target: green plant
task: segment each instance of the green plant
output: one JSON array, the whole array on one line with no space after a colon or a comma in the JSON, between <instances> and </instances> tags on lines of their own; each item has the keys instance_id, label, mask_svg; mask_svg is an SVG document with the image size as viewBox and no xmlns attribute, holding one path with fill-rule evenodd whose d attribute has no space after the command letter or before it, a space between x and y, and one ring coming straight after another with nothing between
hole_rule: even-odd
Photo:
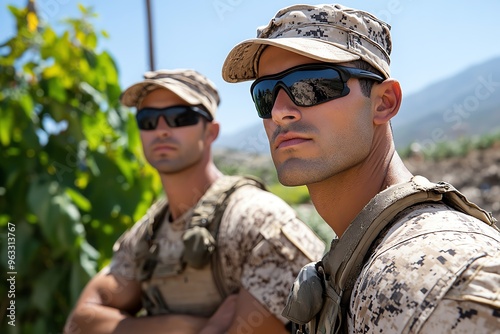
<instances>
[{"instance_id":1,"label":"green plant","mask_svg":"<svg viewBox=\"0 0 500 334\"><path fill-rule=\"evenodd\" d=\"M268 186L269 190L276 195L281 198L290 205L294 205L306 203L310 201L309 193L306 186L288 187L284 186L279 183L275 183Z\"/></svg>"},{"instance_id":2,"label":"green plant","mask_svg":"<svg viewBox=\"0 0 500 334\"><path fill-rule=\"evenodd\" d=\"M17 34L0 45L0 190L1 268L3 272L14 272L15 285L14 298L9 297L6 284L0 285L1 306L0 311L3 320L0 333L60 333L66 318L86 282L109 261L113 243L121 233L143 214L160 190L160 183L151 167L144 163L138 132L130 112L120 107L118 99L121 91L116 66L110 53L97 51L98 39L107 34L96 32L90 22L95 15L92 11L80 6L81 18L65 20L66 29L59 34L50 26L38 21L34 11L10 6L10 11L16 20ZM13 300L15 304L15 327L8 323L11 310L7 309ZM12 253L14 248L14 262L9 263ZM8 235L11 226L15 231Z\"/></svg>"}]
</instances>

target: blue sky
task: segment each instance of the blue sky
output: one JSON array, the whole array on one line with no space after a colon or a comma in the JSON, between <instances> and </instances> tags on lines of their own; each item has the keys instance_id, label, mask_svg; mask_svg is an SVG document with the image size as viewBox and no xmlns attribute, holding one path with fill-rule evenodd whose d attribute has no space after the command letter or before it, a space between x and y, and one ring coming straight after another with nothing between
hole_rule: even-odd
<instances>
[{"instance_id":1,"label":"blue sky","mask_svg":"<svg viewBox=\"0 0 500 334\"><path fill-rule=\"evenodd\" d=\"M457 1L406 0L354 1L339 2L346 6L369 11L392 25L393 46L391 74L401 82L405 96L415 92L430 84L455 74L469 66L500 56L500 35L498 26L499 0ZM233 46L245 39L255 37L257 27L268 23L278 10L299 2L280 0L197 0L168 1L164 0L151 0L153 12L156 68L194 68L213 80L221 93L222 101L217 117L222 127L222 134L231 134L258 122L249 93L250 83L228 84L221 79L221 68L226 56ZM92 7L100 15L93 23L96 28L106 30L111 38L101 40L100 48L105 49L113 55L119 68L120 79L123 89L141 79L143 73L149 69L147 46L145 0L36 0L40 15L54 25L64 18L78 15L77 3ZM28 0L1 0L0 5L0 44L14 33L14 23L6 5L24 6Z\"/></svg>"}]
</instances>

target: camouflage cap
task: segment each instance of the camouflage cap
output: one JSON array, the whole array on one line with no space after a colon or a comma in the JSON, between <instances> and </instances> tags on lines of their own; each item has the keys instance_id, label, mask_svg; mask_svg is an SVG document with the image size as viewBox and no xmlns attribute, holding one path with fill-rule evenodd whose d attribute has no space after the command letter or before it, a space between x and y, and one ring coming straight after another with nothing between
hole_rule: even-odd
<instances>
[{"instance_id":1,"label":"camouflage cap","mask_svg":"<svg viewBox=\"0 0 500 334\"><path fill-rule=\"evenodd\" d=\"M378 69L387 79L390 75L389 63L392 44L389 25L366 12L350 8L337 4L324 4L322 5L296 5L287 7L279 11L267 26L260 27L257 32L257 38L249 39L238 44L231 50L224 63L222 70L223 79L228 82L237 82L255 79L257 75L258 63L262 52L267 45L271 45L321 61L333 63L347 62L362 59Z\"/></svg>"},{"instance_id":2,"label":"camouflage cap","mask_svg":"<svg viewBox=\"0 0 500 334\"><path fill-rule=\"evenodd\" d=\"M215 118L217 108L220 103L220 98L217 90L214 84L207 78L195 70L187 69L177 69L173 70L165 70L149 71L144 74L144 80L129 87L122 93L120 100L123 105L131 107L137 107L148 93L155 89L162 88L169 90L191 105L202 105Z\"/></svg>"}]
</instances>

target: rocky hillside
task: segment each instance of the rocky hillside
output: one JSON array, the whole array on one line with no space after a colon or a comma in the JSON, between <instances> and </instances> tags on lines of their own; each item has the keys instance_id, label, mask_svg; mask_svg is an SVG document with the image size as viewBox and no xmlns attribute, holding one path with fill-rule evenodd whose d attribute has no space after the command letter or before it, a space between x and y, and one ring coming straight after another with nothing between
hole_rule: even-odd
<instances>
[{"instance_id":1,"label":"rocky hillside","mask_svg":"<svg viewBox=\"0 0 500 334\"><path fill-rule=\"evenodd\" d=\"M452 184L470 200L486 210L492 212L494 217L498 220L500 219L500 142L498 142L491 147L486 149L470 151L465 157L455 157L434 161L423 160L420 156L416 156L406 159L405 163L413 174L419 174L425 176L432 181L446 181Z\"/></svg>"}]
</instances>

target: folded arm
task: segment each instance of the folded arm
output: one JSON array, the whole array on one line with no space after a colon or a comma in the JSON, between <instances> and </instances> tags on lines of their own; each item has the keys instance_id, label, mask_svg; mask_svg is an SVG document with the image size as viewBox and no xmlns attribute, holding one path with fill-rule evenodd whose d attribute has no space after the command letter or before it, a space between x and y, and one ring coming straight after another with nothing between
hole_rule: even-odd
<instances>
[{"instance_id":1,"label":"folded arm","mask_svg":"<svg viewBox=\"0 0 500 334\"><path fill-rule=\"evenodd\" d=\"M99 334L116 333L124 334L145 332L152 333L177 333L188 334L192 333L209 334L232 333L286 333L283 323L259 303L250 293L243 289L236 295L229 296L211 318L207 318L188 315L172 314L143 317L134 316L141 308L141 286L139 282L114 275L101 272L90 281L83 291L74 309L68 318L64 330L64 334L91 333Z\"/></svg>"},{"instance_id":2,"label":"folded arm","mask_svg":"<svg viewBox=\"0 0 500 334\"><path fill-rule=\"evenodd\" d=\"M166 333L181 333L186 334L199 332L206 324L208 319L200 317L185 315L165 315L146 317L134 317L141 307L141 287L139 281L129 280L110 274L99 273L88 284L83 291L74 309L67 320L64 330L64 334L89 333L123 333L121 334L143 332Z\"/></svg>"}]
</instances>

